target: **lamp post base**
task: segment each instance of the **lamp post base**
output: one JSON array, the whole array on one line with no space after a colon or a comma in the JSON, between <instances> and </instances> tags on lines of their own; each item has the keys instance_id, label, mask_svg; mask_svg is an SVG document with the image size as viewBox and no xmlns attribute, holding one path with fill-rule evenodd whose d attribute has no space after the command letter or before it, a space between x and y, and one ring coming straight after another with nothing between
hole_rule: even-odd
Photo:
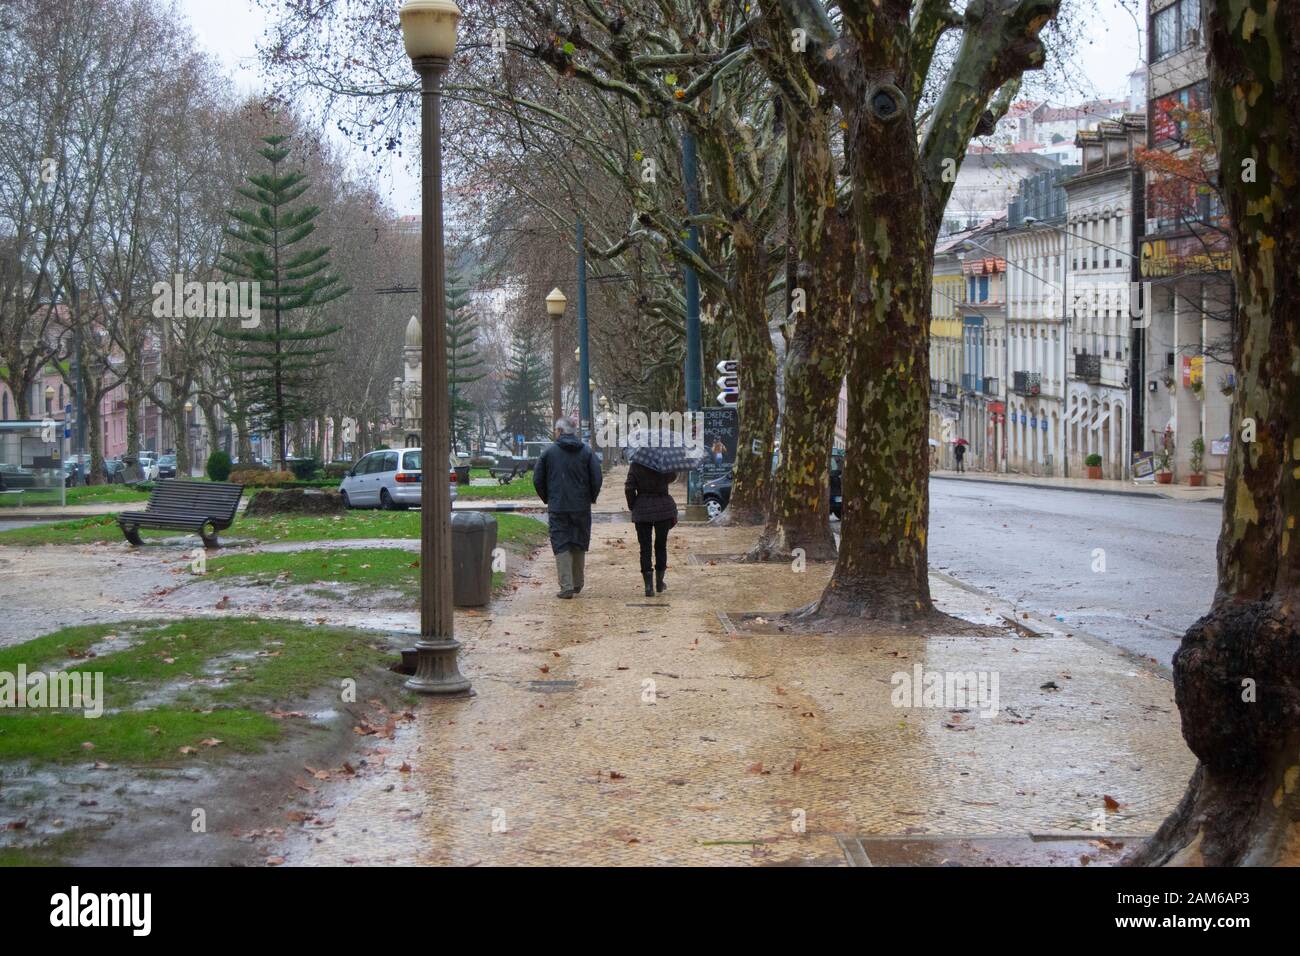
<instances>
[{"instance_id":1,"label":"lamp post base","mask_svg":"<svg viewBox=\"0 0 1300 956\"><path fill-rule=\"evenodd\" d=\"M406 689L425 695L456 698L465 698L473 695L469 679L463 676L458 669L457 654L462 644L453 639L429 641L418 641L415 647L417 653L416 672L405 684Z\"/></svg>"}]
</instances>

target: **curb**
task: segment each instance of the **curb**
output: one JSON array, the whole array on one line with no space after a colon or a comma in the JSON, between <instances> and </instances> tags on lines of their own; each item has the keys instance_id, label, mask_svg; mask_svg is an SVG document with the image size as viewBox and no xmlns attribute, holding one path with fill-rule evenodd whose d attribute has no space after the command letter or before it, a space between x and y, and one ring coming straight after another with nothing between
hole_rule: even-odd
<instances>
[{"instance_id":1,"label":"curb","mask_svg":"<svg viewBox=\"0 0 1300 956\"><path fill-rule=\"evenodd\" d=\"M1047 620L1031 612L1019 611L1013 603L966 582L946 572L930 569L929 574L940 579L953 586L979 596L995 607L1000 605L1008 609L1009 613L998 612L1008 627L1035 638L1055 638L1078 639L1092 647L1116 653L1137 667L1143 668L1158 677L1172 681L1173 675L1171 666L1134 653L1126 649L1080 629L1071 627L1067 630L1057 622Z\"/></svg>"},{"instance_id":2,"label":"curb","mask_svg":"<svg viewBox=\"0 0 1300 956\"><path fill-rule=\"evenodd\" d=\"M1029 487L1050 490L1117 496L1154 498L1163 500L1193 503L1212 503L1223 504L1223 496L1200 498L1184 498L1155 491L1148 491L1136 489L1124 490L1109 488L1093 488L1058 485L1032 481L1018 481L975 477L967 478L950 475L930 474L931 480L949 480L959 482L981 483L1009 487Z\"/></svg>"}]
</instances>

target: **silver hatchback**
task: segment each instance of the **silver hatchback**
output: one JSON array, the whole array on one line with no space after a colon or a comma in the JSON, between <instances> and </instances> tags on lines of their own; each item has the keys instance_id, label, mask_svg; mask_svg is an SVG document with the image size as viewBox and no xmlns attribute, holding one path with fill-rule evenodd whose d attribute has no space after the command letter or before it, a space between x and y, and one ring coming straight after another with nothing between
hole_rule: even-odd
<instances>
[{"instance_id":1,"label":"silver hatchback","mask_svg":"<svg viewBox=\"0 0 1300 956\"><path fill-rule=\"evenodd\" d=\"M386 510L401 510L422 504L422 451L419 447L373 452L361 458L342 480L339 489L346 505L351 508L376 507ZM457 493L453 471L449 491L454 502Z\"/></svg>"}]
</instances>

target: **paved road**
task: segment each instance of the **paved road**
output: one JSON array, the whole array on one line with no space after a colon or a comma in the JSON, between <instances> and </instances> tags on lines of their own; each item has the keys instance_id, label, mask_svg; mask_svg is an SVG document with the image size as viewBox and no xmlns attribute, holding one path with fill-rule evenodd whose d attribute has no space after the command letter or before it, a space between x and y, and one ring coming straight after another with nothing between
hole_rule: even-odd
<instances>
[{"instance_id":1,"label":"paved road","mask_svg":"<svg viewBox=\"0 0 1300 956\"><path fill-rule=\"evenodd\" d=\"M1184 630L1208 608L1215 582L1215 554L1222 504L1100 494L934 479L931 485L930 565L1044 616L1063 617L1066 623L1129 650L1168 664Z\"/></svg>"}]
</instances>

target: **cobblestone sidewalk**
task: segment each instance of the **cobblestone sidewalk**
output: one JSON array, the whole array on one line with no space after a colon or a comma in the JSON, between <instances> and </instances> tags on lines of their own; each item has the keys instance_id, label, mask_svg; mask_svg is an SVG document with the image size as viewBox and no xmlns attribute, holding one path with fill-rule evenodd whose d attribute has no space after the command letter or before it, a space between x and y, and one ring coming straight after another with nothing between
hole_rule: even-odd
<instances>
[{"instance_id":1,"label":"cobblestone sidewalk","mask_svg":"<svg viewBox=\"0 0 1300 956\"><path fill-rule=\"evenodd\" d=\"M554 600L554 572L545 553L514 597L485 614L457 616L463 667L478 691L471 701L422 703L394 738L372 745L364 773L316 793L311 828L291 830L283 853L290 864L845 864L840 835L1110 835L1151 833L1179 798L1194 763L1180 736L1170 683L1113 651L1062 635L1035 637L1008 629L994 637L887 638L750 636L727 629L717 612L780 612L815 598L831 569L742 565L698 556L743 551L753 531L681 526L673 533L668 593L652 600L640 595L633 527L606 523L595 528L586 589L576 601ZM918 664L925 672L983 672L999 681L997 716L981 717L978 708L903 708L891 704L897 672L911 676ZM1000 608L983 597L935 578L935 596L945 610L973 619L995 621Z\"/></svg>"}]
</instances>

